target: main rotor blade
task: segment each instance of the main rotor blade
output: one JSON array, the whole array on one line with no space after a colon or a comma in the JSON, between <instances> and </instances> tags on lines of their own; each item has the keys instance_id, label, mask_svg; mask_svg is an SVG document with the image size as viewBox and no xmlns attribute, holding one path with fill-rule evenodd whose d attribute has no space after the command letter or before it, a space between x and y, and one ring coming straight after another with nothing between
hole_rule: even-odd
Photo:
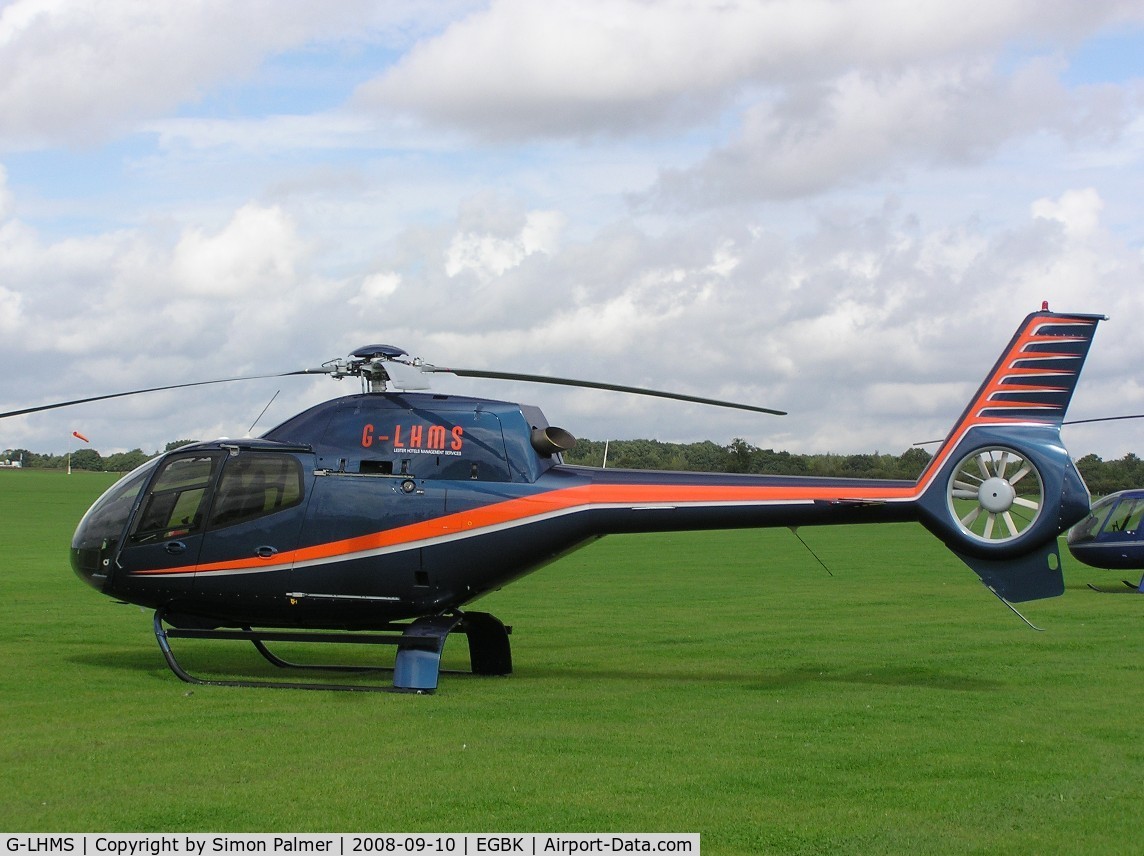
<instances>
[{"instance_id":1,"label":"main rotor blade","mask_svg":"<svg viewBox=\"0 0 1144 856\"><path fill-rule=\"evenodd\" d=\"M0 413L0 418L11 417L86 403L155 392L206 385L309 374L328 373L325 369L312 369L282 373L211 380L170 385L113 393L54 403Z\"/></svg>"},{"instance_id":2,"label":"main rotor blade","mask_svg":"<svg viewBox=\"0 0 1144 856\"><path fill-rule=\"evenodd\" d=\"M433 373L450 373L456 376L518 381L596 389L649 396L776 415L787 415L785 411L726 401L615 384L527 374L489 371L473 369L461 369L424 365L421 371Z\"/></svg>"}]
</instances>

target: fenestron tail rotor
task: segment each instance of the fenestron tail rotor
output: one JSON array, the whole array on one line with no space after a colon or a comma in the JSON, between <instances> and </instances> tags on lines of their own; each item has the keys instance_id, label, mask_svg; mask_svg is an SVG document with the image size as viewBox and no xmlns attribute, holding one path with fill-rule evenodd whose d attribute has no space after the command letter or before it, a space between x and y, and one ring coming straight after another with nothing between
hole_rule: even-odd
<instances>
[{"instance_id":1,"label":"fenestron tail rotor","mask_svg":"<svg viewBox=\"0 0 1144 856\"><path fill-rule=\"evenodd\" d=\"M964 457L950 476L947 487L949 508L963 533L969 538L982 544L995 545L1019 539L1036 521L1044 505L1044 484L1039 470L1027 457L1014 449L1001 446L989 446L974 450Z\"/></svg>"}]
</instances>

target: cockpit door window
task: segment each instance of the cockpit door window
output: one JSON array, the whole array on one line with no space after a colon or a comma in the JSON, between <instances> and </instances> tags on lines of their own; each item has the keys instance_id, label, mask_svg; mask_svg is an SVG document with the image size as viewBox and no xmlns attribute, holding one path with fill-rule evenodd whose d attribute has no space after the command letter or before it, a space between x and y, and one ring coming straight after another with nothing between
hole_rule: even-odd
<instances>
[{"instance_id":1,"label":"cockpit door window","mask_svg":"<svg viewBox=\"0 0 1144 856\"><path fill-rule=\"evenodd\" d=\"M185 536L200 531L203 526L209 489L222 456L215 454L172 457L154 478L137 517L137 522L128 542L139 544Z\"/></svg>"}]
</instances>

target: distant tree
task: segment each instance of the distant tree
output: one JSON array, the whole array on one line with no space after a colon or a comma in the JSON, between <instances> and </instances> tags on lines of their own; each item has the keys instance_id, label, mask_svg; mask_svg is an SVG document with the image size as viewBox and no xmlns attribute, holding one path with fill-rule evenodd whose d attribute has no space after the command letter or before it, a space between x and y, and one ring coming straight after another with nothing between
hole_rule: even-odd
<instances>
[{"instance_id":1,"label":"distant tree","mask_svg":"<svg viewBox=\"0 0 1144 856\"><path fill-rule=\"evenodd\" d=\"M1120 485L1115 489L1120 490L1144 486L1144 461L1134 453L1128 452L1119 463L1120 475Z\"/></svg>"},{"instance_id":2,"label":"distant tree","mask_svg":"<svg viewBox=\"0 0 1144 856\"><path fill-rule=\"evenodd\" d=\"M711 441L702 442L686 445L683 449L684 469L691 471L710 472L721 472L725 471L727 456L726 449Z\"/></svg>"},{"instance_id":3,"label":"distant tree","mask_svg":"<svg viewBox=\"0 0 1144 856\"><path fill-rule=\"evenodd\" d=\"M854 454L845 457L841 463L842 472L854 477L873 477L877 469L877 457L869 454Z\"/></svg>"},{"instance_id":4,"label":"distant tree","mask_svg":"<svg viewBox=\"0 0 1144 856\"><path fill-rule=\"evenodd\" d=\"M932 457L930 453L919 447L912 447L899 456L897 466L897 473L895 477L906 479L917 479L921 474Z\"/></svg>"},{"instance_id":5,"label":"distant tree","mask_svg":"<svg viewBox=\"0 0 1144 856\"><path fill-rule=\"evenodd\" d=\"M1108 489L1113 482L1108 473L1108 467L1101 457L1095 454L1088 454L1077 460L1076 465L1090 492L1097 497L1115 491Z\"/></svg>"},{"instance_id":6,"label":"distant tree","mask_svg":"<svg viewBox=\"0 0 1144 856\"><path fill-rule=\"evenodd\" d=\"M1104 461L1095 454L1086 455L1076 462L1077 468L1093 496L1097 497L1127 489L1144 487L1144 461L1131 451L1120 460Z\"/></svg>"},{"instance_id":7,"label":"distant tree","mask_svg":"<svg viewBox=\"0 0 1144 856\"><path fill-rule=\"evenodd\" d=\"M687 444L676 444L650 440L617 440L608 442L579 439L575 447L563 456L566 463L590 466L602 466L606 444L608 449L608 466L622 468L788 475L805 475L913 480L924 470L932 455L920 448L911 448L899 456L878 453L849 455L825 454L808 455L758 448L742 438L736 438L724 447L710 441Z\"/></svg>"},{"instance_id":8,"label":"distant tree","mask_svg":"<svg viewBox=\"0 0 1144 856\"><path fill-rule=\"evenodd\" d=\"M807 460L809 474L817 476L830 476L837 475L841 470L841 457L834 454L827 453L825 454L817 454L805 456Z\"/></svg>"},{"instance_id":9,"label":"distant tree","mask_svg":"<svg viewBox=\"0 0 1144 856\"><path fill-rule=\"evenodd\" d=\"M772 449L755 449L750 472L762 474L797 475L807 472L807 460L805 455L793 455L786 451L776 451Z\"/></svg>"},{"instance_id":10,"label":"distant tree","mask_svg":"<svg viewBox=\"0 0 1144 856\"><path fill-rule=\"evenodd\" d=\"M103 459L97 451L93 449L84 448L76 451L71 455L71 467L74 469L94 471L104 471L104 464Z\"/></svg>"},{"instance_id":11,"label":"distant tree","mask_svg":"<svg viewBox=\"0 0 1144 856\"><path fill-rule=\"evenodd\" d=\"M725 472L738 473L751 473L757 447L750 444L742 438L734 438L727 448L727 461L725 467Z\"/></svg>"},{"instance_id":12,"label":"distant tree","mask_svg":"<svg viewBox=\"0 0 1144 856\"><path fill-rule=\"evenodd\" d=\"M657 441L641 439L612 443L609 456L609 466L613 466L620 468L643 469L658 469L666 466L664 444Z\"/></svg>"},{"instance_id":13,"label":"distant tree","mask_svg":"<svg viewBox=\"0 0 1144 856\"><path fill-rule=\"evenodd\" d=\"M135 469L148 461L154 455L148 455L138 448L128 452L109 455L104 460L104 470L111 472L128 472Z\"/></svg>"},{"instance_id":14,"label":"distant tree","mask_svg":"<svg viewBox=\"0 0 1144 856\"><path fill-rule=\"evenodd\" d=\"M172 451L186 445L199 442L198 440L179 440L167 443L163 451L166 452Z\"/></svg>"}]
</instances>

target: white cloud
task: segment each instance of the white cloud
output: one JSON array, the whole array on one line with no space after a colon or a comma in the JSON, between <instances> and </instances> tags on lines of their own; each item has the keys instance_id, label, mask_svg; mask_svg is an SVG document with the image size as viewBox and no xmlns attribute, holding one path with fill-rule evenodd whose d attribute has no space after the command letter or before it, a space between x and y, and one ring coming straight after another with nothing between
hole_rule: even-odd
<instances>
[{"instance_id":1,"label":"white cloud","mask_svg":"<svg viewBox=\"0 0 1144 856\"><path fill-rule=\"evenodd\" d=\"M7 171L2 163L0 166L0 223L2 223L11 215L13 202L12 195L7 185Z\"/></svg>"},{"instance_id":2,"label":"white cloud","mask_svg":"<svg viewBox=\"0 0 1144 856\"><path fill-rule=\"evenodd\" d=\"M480 282L487 282L520 265L527 257L536 253L552 254L558 248L559 236L565 221L563 215L555 211L534 211L528 213L523 225L518 233L508 238L486 233L466 232L455 234L445 252L444 272L450 278L469 272L475 275Z\"/></svg>"},{"instance_id":3,"label":"white cloud","mask_svg":"<svg viewBox=\"0 0 1144 856\"><path fill-rule=\"evenodd\" d=\"M18 72L0 81L0 144L48 147L6 159L0 186L0 398L13 406L79 394L312 366L367 342L393 342L432 362L600 379L789 408L781 421L594 393L454 381L447 390L535 402L576 434L726 440L735 436L791 451L894 451L946 429L1023 314L1047 299L1055 309L1108 312L1076 404L1099 416L1111 406L1144 409L1143 387L1124 382L1124 366L1135 363L1144 266L1139 249L1141 83L1102 77L1100 86L1068 83L1088 35L1140 14L1139 3L1034 4L1026 2L610 2L276 5L283 27L253 32L265 6L107 4L103 18L78 4L17 1L0 8L0 63ZM181 436L241 432L281 386L267 424L347 388L323 378L196 390L83 410L108 446L156 446ZM49 448L71 431L47 414L18 423L31 448ZM1133 447L1139 431L1116 427L1101 452ZM118 57L97 68L95 45Z\"/></svg>"},{"instance_id":4,"label":"white cloud","mask_svg":"<svg viewBox=\"0 0 1144 856\"><path fill-rule=\"evenodd\" d=\"M1013 36L1071 42L1104 25L1141 12L1114 1L1048 8L1016 0L975 0L967 3L831 2L824 0L782 0L770 3L673 1L651 4L627 0L564 0L540 4L524 0L500 0L454 24L437 37L422 41L391 68L358 90L358 103L369 108L410 113L438 126L461 127L490 138L632 132L651 126L708 119L748 90L759 87L784 89L835 79L854 66L873 72L891 72L910 64L946 63L995 53Z\"/></svg>"},{"instance_id":5,"label":"white cloud","mask_svg":"<svg viewBox=\"0 0 1144 856\"><path fill-rule=\"evenodd\" d=\"M832 82L790 91L777 100L761 100L746 109L738 137L690 168L665 170L658 184L642 198L691 205L798 197L883 177L900 184L911 168L962 167L984 161L1008 142L1046 131L1071 140L1116 135L1128 117L1114 112L1102 117L1103 125L1084 109L1084 92L1068 93L1058 80L1056 64L1038 60L1003 78L990 64L980 62L941 66L932 64L887 72L849 71Z\"/></svg>"},{"instance_id":6,"label":"white cloud","mask_svg":"<svg viewBox=\"0 0 1144 856\"><path fill-rule=\"evenodd\" d=\"M471 6L471 2L439 3L430 8L412 2L373 3L366 0L345 0L334 5L320 5L298 0L250 0L240 3L212 0L160 4L146 0L106 0L97 4L74 0L14 0L0 8L0 128L0 146L27 148L57 143L79 145L108 138L133 121L166 114L179 106L195 103L216 88L251 78L269 55L331 40L345 47L378 43L392 48L440 26L442 20Z\"/></svg>"},{"instance_id":7,"label":"white cloud","mask_svg":"<svg viewBox=\"0 0 1144 856\"><path fill-rule=\"evenodd\" d=\"M10 336L22 326L22 296L0 285L0 331Z\"/></svg>"},{"instance_id":8,"label":"white cloud","mask_svg":"<svg viewBox=\"0 0 1144 856\"><path fill-rule=\"evenodd\" d=\"M95 391L306 366L368 341L392 341L433 362L546 373L671 389L790 409L784 420L758 420L701 409L619 400L608 394L456 383L447 389L535 401L563 426L588 436L657 436L668 439L747 437L753 443L799 451L896 451L944 430L1024 313L1048 298L1056 308L1109 312L1124 320L1144 309L1130 284L1142 273L1139 255L1097 222L1061 241L1066 225L1033 212L1027 223L990 235L974 222L927 225L901 205L830 212L806 230L787 236L716 214L651 235L632 226L603 228L585 242L558 238L561 218L548 210L514 214L490 198L465 204L452 228L421 234L413 266L397 263L410 244L400 235L373 262L373 272L341 283L310 274L314 245L298 238L295 221L281 208L244 204L220 227L188 226L173 243L146 232L119 232L47 244L26 229L0 231L0 265L19 256L20 277L0 294L0 318L15 318L21 329L0 351L15 369L33 351L39 362L70 360L71 370L35 396L68 398L80 377ZM121 437L127 412L163 420L159 440L217 430L242 431L276 388L261 391L222 388L108 409L107 435ZM514 263L496 275L485 258L480 293L462 283L449 291L448 251L463 234L483 234ZM1130 323L1101 331L1100 351L1089 364L1089 407L1101 406L1119 372L1109 359L1123 360L1136 346ZM284 383L272 421L338 389ZM1072 216L1099 206L1088 193L1065 193L1025 209ZM37 283L53 282L53 301L36 300ZM83 313L60 311L71 300L83 300Z\"/></svg>"},{"instance_id":9,"label":"white cloud","mask_svg":"<svg viewBox=\"0 0 1144 856\"><path fill-rule=\"evenodd\" d=\"M294 280L296 266L302 253L302 243L292 224L279 208L247 204L241 208L223 230L216 235L208 235L199 229L190 229L182 237L175 249L172 266L174 294L235 300L255 295L267 297L276 293Z\"/></svg>"},{"instance_id":10,"label":"white cloud","mask_svg":"<svg viewBox=\"0 0 1144 856\"><path fill-rule=\"evenodd\" d=\"M401 284L403 278L395 272L383 272L366 276L363 280L357 295L350 299L350 304L367 309L382 304L397 291Z\"/></svg>"},{"instance_id":11,"label":"white cloud","mask_svg":"<svg viewBox=\"0 0 1144 856\"><path fill-rule=\"evenodd\" d=\"M1060 222L1064 227L1066 233L1072 237L1082 238L1093 235L1100 223L1100 213L1103 207L1103 202L1095 188L1087 188L1080 190L1068 190L1057 199L1044 198L1034 201L1031 206L1031 212L1034 217Z\"/></svg>"}]
</instances>

